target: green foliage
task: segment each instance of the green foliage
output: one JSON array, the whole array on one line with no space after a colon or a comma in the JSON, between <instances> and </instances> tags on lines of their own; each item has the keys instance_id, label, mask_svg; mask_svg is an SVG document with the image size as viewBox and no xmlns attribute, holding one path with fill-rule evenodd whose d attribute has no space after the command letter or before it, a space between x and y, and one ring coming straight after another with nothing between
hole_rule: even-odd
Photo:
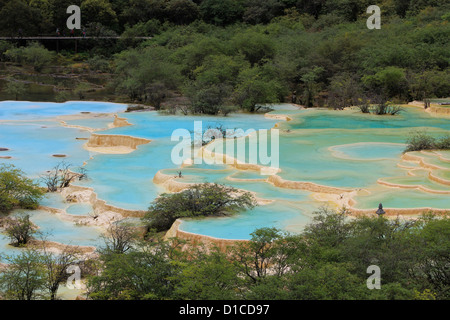
<instances>
[{"instance_id":1,"label":"green foliage","mask_svg":"<svg viewBox=\"0 0 450 320\"><path fill-rule=\"evenodd\" d=\"M170 0L167 4L166 9L166 13L169 21L182 25L191 23L200 17L200 11L198 5L194 1L186 0Z\"/></svg>"},{"instance_id":2,"label":"green foliage","mask_svg":"<svg viewBox=\"0 0 450 320\"><path fill-rule=\"evenodd\" d=\"M257 204L254 198L249 192L240 192L234 188L222 185L205 183L206 184L198 184L178 193L170 194L163 194L154 201L144 219L149 224L149 228L159 231L168 230L176 219L181 218L188 218L214 216L230 215L245 209L252 208Z\"/></svg>"},{"instance_id":3,"label":"green foliage","mask_svg":"<svg viewBox=\"0 0 450 320\"><path fill-rule=\"evenodd\" d=\"M92 22L96 22L100 23L104 25L114 25L118 20L115 12L112 7L111 3L107 0L83 0L80 9L82 13L83 17L87 21Z\"/></svg>"},{"instance_id":4,"label":"green foliage","mask_svg":"<svg viewBox=\"0 0 450 320\"><path fill-rule=\"evenodd\" d=\"M149 98L155 97L155 91L157 91L156 98L168 93L169 90L174 89L179 81L179 71L177 67L167 61L167 49L160 47L156 49L147 48L142 50L135 50L125 51L117 55L116 60L116 67L115 71L116 75L114 85L117 92L125 94L133 101L150 102L156 103L155 107L158 108L161 102L156 99L149 101Z\"/></svg>"},{"instance_id":5,"label":"green foliage","mask_svg":"<svg viewBox=\"0 0 450 320\"><path fill-rule=\"evenodd\" d=\"M231 40L231 44L236 51L242 53L252 66L256 64L262 64L265 60L269 60L273 59L275 52L275 44L273 40L268 36L260 32L258 32L249 30L238 34Z\"/></svg>"},{"instance_id":6,"label":"green foliage","mask_svg":"<svg viewBox=\"0 0 450 320\"><path fill-rule=\"evenodd\" d=\"M10 50L14 48L14 44L13 44L10 42L4 40L0 40L0 61L4 61L7 60L6 54L5 56L6 51Z\"/></svg>"},{"instance_id":7,"label":"green foliage","mask_svg":"<svg viewBox=\"0 0 450 320\"><path fill-rule=\"evenodd\" d=\"M18 207L26 209L33 209L37 208L39 201L43 194L43 193L39 186L30 179L26 177L24 172L14 166L15 165L0 164L0 212L4 213Z\"/></svg>"},{"instance_id":8,"label":"green foliage","mask_svg":"<svg viewBox=\"0 0 450 320\"><path fill-rule=\"evenodd\" d=\"M59 90L55 96L55 101L58 102L65 102L69 100L70 98L70 94L66 91L64 90Z\"/></svg>"},{"instance_id":9,"label":"green foliage","mask_svg":"<svg viewBox=\"0 0 450 320\"><path fill-rule=\"evenodd\" d=\"M9 94L14 96L16 101L22 94L24 94L26 90L25 84L21 82L16 81L13 79L9 79L8 83L6 85L5 91Z\"/></svg>"},{"instance_id":10,"label":"green foliage","mask_svg":"<svg viewBox=\"0 0 450 320\"><path fill-rule=\"evenodd\" d=\"M41 12L39 9L29 6L26 1L20 0L11 0L9 1L3 1L0 5L0 29L2 34L6 36L12 36L16 37L20 35L34 35L38 32L41 21Z\"/></svg>"},{"instance_id":11,"label":"green foliage","mask_svg":"<svg viewBox=\"0 0 450 320\"><path fill-rule=\"evenodd\" d=\"M225 248L199 246L194 244L176 242L174 238L167 242L152 242L135 247L131 251L119 254L105 253L101 254L102 272L89 278L90 297L94 299L254 299L326 300L449 299L449 276L448 272L450 228L448 215L435 216L427 213L413 221L376 217L363 217L349 218L344 211L338 213L326 208L321 208L302 234L294 235L282 232L275 228L264 228L255 230L250 241L236 243ZM368 276L367 268L372 265L378 266L381 271L381 289L367 289Z\"/></svg>"},{"instance_id":12,"label":"green foliage","mask_svg":"<svg viewBox=\"0 0 450 320\"><path fill-rule=\"evenodd\" d=\"M37 43L34 42L26 47L15 48L8 50L5 54L8 59L15 62L20 64L23 63L33 66L34 70L38 72L42 71L42 69L51 63L54 57L54 54Z\"/></svg>"},{"instance_id":13,"label":"green foliage","mask_svg":"<svg viewBox=\"0 0 450 320\"><path fill-rule=\"evenodd\" d=\"M76 87L74 91L75 94L78 95L79 99L81 100L85 99L85 96L86 94L90 89L91 88L89 84L85 82L80 82Z\"/></svg>"},{"instance_id":14,"label":"green foliage","mask_svg":"<svg viewBox=\"0 0 450 320\"><path fill-rule=\"evenodd\" d=\"M45 270L42 261L42 256L35 250L27 250L15 256L7 259L9 264L8 268L0 273L0 291L6 299L15 300L34 300L43 297L42 291L45 290Z\"/></svg>"},{"instance_id":15,"label":"green foliage","mask_svg":"<svg viewBox=\"0 0 450 320\"><path fill-rule=\"evenodd\" d=\"M46 242L44 240L42 248L29 248L21 250L19 254L12 256L3 256L1 261L7 263L5 269L0 272L0 294L3 298L13 300L40 300L47 299L56 300L58 291L60 284L66 281L68 277L67 268L76 263L80 264L80 252L75 248L67 246L56 254L51 252L46 246Z\"/></svg>"},{"instance_id":16,"label":"green foliage","mask_svg":"<svg viewBox=\"0 0 450 320\"><path fill-rule=\"evenodd\" d=\"M108 254L101 257L103 267L101 274L88 278L88 288L89 298L96 300L157 300L170 298L173 293L176 282L172 280L174 275L176 275L179 268L176 264L171 262L169 255L171 249L169 244L159 243L155 244L149 244L138 249L140 250L133 250L125 254Z\"/></svg>"},{"instance_id":17,"label":"green foliage","mask_svg":"<svg viewBox=\"0 0 450 320\"><path fill-rule=\"evenodd\" d=\"M450 135L443 136L439 138L435 138L431 136L425 132L421 131L417 131L410 134L410 136L406 142L407 146L404 152L416 151L437 149L440 150L450 150Z\"/></svg>"},{"instance_id":18,"label":"green foliage","mask_svg":"<svg viewBox=\"0 0 450 320\"><path fill-rule=\"evenodd\" d=\"M323 208L315 213L313 221L302 234L294 235L282 232L275 228L256 229L250 241L237 243L224 248L206 247L171 241L164 243L154 242L135 248L128 252L120 254L101 254L102 272L89 279L90 297L96 299L265 299L315 300L406 299L448 299L449 291L448 283L449 237L450 228L448 215L437 216L426 214L413 221L406 221L381 217L366 217L348 218L344 211L339 213ZM372 265L378 266L381 271L381 289L367 289L368 276L367 268Z\"/></svg>"},{"instance_id":19,"label":"green foliage","mask_svg":"<svg viewBox=\"0 0 450 320\"><path fill-rule=\"evenodd\" d=\"M225 25L231 24L240 20L244 12L243 1L239 0L205 0L201 2L199 9L203 19L205 21L212 24L224 26Z\"/></svg>"},{"instance_id":20,"label":"green foliage","mask_svg":"<svg viewBox=\"0 0 450 320\"><path fill-rule=\"evenodd\" d=\"M101 72L109 72L110 70L109 61L106 59L100 56L99 56L96 55L91 58L87 60L89 67L92 71Z\"/></svg>"},{"instance_id":21,"label":"green foliage","mask_svg":"<svg viewBox=\"0 0 450 320\"><path fill-rule=\"evenodd\" d=\"M17 246L22 246L26 245L31 238L34 233L36 233L36 228L30 220L30 215L22 214L17 217L13 218L8 218L6 222L6 226L5 230L6 234L11 241L11 243Z\"/></svg>"},{"instance_id":22,"label":"green foliage","mask_svg":"<svg viewBox=\"0 0 450 320\"><path fill-rule=\"evenodd\" d=\"M401 94L405 92L406 84L405 72L404 69L392 66L383 69L379 71L372 76L367 76L363 77L363 83L377 92L382 93L389 97L394 97Z\"/></svg>"},{"instance_id":23,"label":"green foliage","mask_svg":"<svg viewBox=\"0 0 450 320\"><path fill-rule=\"evenodd\" d=\"M280 102L285 92L285 89L279 81L271 77L271 72L266 72L268 68L257 67L244 69L240 73L238 79L238 83L234 92L233 97L234 102L242 108L248 111L253 112L257 111L266 104L270 104Z\"/></svg>"},{"instance_id":24,"label":"green foliage","mask_svg":"<svg viewBox=\"0 0 450 320\"><path fill-rule=\"evenodd\" d=\"M173 278L177 284L174 291L174 298L188 300L227 300L236 298L239 287L241 281L236 277L237 271L235 264L231 261L217 248L213 248L209 253L198 251L190 262L186 262L180 263L181 271Z\"/></svg>"}]
</instances>

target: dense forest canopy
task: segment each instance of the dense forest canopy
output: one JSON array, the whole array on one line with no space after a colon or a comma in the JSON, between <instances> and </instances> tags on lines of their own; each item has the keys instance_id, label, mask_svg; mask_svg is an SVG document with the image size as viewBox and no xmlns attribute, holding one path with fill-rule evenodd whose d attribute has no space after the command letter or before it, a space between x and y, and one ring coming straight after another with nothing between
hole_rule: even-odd
<instances>
[{"instance_id":1,"label":"dense forest canopy","mask_svg":"<svg viewBox=\"0 0 450 320\"><path fill-rule=\"evenodd\" d=\"M201 1L181 0L77 0L63 1L49 0L9 1L1 0L0 5L0 31L4 36L31 35L55 35L56 27L68 36L66 21L69 15L65 11L70 4L77 4L81 9L81 30L76 30L78 36L84 30L88 36L120 36L119 40L86 40L78 45L77 55L72 49L63 50L58 56L58 63L69 57L88 64L92 71L111 73L109 88L124 100L145 103L160 108L181 97L193 113L226 114L236 107L255 112L263 104L290 101L310 107L319 106L341 108L362 103L403 102L434 97L447 97L449 93L449 65L450 5L448 1L424 0L381 1L377 4L381 10L381 30L369 30L366 25L370 1L342 0L205 0ZM14 52L13 43L2 41L0 60L27 64L27 54L18 59ZM136 39L140 36L153 36L150 40ZM40 73L46 69L39 65Z\"/></svg>"}]
</instances>

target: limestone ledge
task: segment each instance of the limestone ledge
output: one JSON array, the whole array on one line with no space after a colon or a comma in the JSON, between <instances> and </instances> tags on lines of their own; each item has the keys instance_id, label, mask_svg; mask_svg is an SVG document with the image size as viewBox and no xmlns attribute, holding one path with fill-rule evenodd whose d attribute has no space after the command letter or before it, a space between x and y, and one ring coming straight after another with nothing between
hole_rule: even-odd
<instances>
[{"instance_id":1,"label":"limestone ledge","mask_svg":"<svg viewBox=\"0 0 450 320\"><path fill-rule=\"evenodd\" d=\"M89 255L93 256L96 251L96 247L92 246L85 246L71 245L63 244L58 242L50 241L45 240L45 241L33 239L29 241L27 246L36 249L44 249L44 248L53 252L58 253L62 252L68 249L73 250L80 254L85 256Z\"/></svg>"},{"instance_id":2,"label":"limestone ledge","mask_svg":"<svg viewBox=\"0 0 450 320\"><path fill-rule=\"evenodd\" d=\"M101 129L96 129L84 126L76 125L72 125L66 124L68 123L63 120L61 120L59 121L62 126L67 128L71 128L78 129L90 132L93 132L103 130Z\"/></svg>"},{"instance_id":3,"label":"limestone ledge","mask_svg":"<svg viewBox=\"0 0 450 320\"><path fill-rule=\"evenodd\" d=\"M228 248L235 245L239 243L244 243L249 241L245 240L241 240L223 239L197 234L181 231L179 227L183 220L177 219L169 230L166 234L164 239L168 240L171 238L175 238L183 240L188 241L190 245L204 245L208 248L215 246L223 252L226 252Z\"/></svg>"},{"instance_id":4,"label":"limestone ledge","mask_svg":"<svg viewBox=\"0 0 450 320\"><path fill-rule=\"evenodd\" d=\"M450 185L450 180L440 177L433 171L447 171L450 169L432 164L426 162L426 159L416 154L406 153L401 156L402 161L413 162L420 164L420 168L410 167L398 164L399 167L403 168L408 170L408 175L414 176L413 170L417 170L424 169L428 171L428 176L429 180L445 185ZM423 154L431 153L434 157L435 156L440 160L444 162L450 162L450 159L445 158L439 151L425 152L420 152ZM431 192L428 188L421 186L422 190L427 192ZM434 192L437 193L449 193L444 191L445 192ZM385 182L380 182L383 184L388 184ZM397 187L402 187L401 185Z\"/></svg>"},{"instance_id":5,"label":"limestone ledge","mask_svg":"<svg viewBox=\"0 0 450 320\"><path fill-rule=\"evenodd\" d=\"M137 149L139 145L147 144L151 142L151 140L142 138L138 138L130 136L122 135L115 135L97 134L93 133L90 137L88 141L84 146L85 150L96 152L110 154L125 154L130 153Z\"/></svg>"},{"instance_id":6,"label":"limestone ledge","mask_svg":"<svg viewBox=\"0 0 450 320\"><path fill-rule=\"evenodd\" d=\"M428 109L424 109L424 102L420 101L415 101L408 103L408 105L422 108L424 111L432 115L437 116L450 116L450 107L445 107L438 104L432 103L431 103L429 108Z\"/></svg>"},{"instance_id":7,"label":"limestone ledge","mask_svg":"<svg viewBox=\"0 0 450 320\"><path fill-rule=\"evenodd\" d=\"M194 183L185 183L176 181L178 177L165 174L160 171L158 171L155 175L152 182L163 187L169 192L171 192L175 193L180 192L196 184Z\"/></svg>"},{"instance_id":8,"label":"limestone ledge","mask_svg":"<svg viewBox=\"0 0 450 320\"><path fill-rule=\"evenodd\" d=\"M120 117L116 114L114 116L114 121L112 124L108 125L108 128L116 128L128 126L131 126L132 124L128 122L126 118Z\"/></svg>"},{"instance_id":9,"label":"limestone ledge","mask_svg":"<svg viewBox=\"0 0 450 320\"><path fill-rule=\"evenodd\" d=\"M351 192L339 196L330 194L314 194L313 196L316 200L321 201L327 201L333 203L333 209L339 210L345 208L347 212L350 216L376 216L376 208L372 209L361 209L355 208L356 203L353 199L357 192ZM383 208L386 212L385 216L390 217L395 217L399 216L412 217L417 216L424 213L430 212L436 214L450 214L450 209L440 209L428 207L424 207L420 208Z\"/></svg>"},{"instance_id":10,"label":"limestone ledge","mask_svg":"<svg viewBox=\"0 0 450 320\"><path fill-rule=\"evenodd\" d=\"M267 113L263 115L265 116L264 117L268 119L281 120L286 121L290 121L293 119L290 116L282 114L275 114Z\"/></svg>"},{"instance_id":11,"label":"limestone ledge","mask_svg":"<svg viewBox=\"0 0 450 320\"><path fill-rule=\"evenodd\" d=\"M160 171L158 171L155 175L152 182L163 187L169 192L175 193L180 192L194 185L199 183L188 183L178 182L177 179L181 179L176 176L169 175L165 174ZM257 193L241 189L238 189L238 192L248 192L252 194L255 198L258 205L265 205L273 202L274 200L263 199L256 196Z\"/></svg>"},{"instance_id":12,"label":"limestone ledge","mask_svg":"<svg viewBox=\"0 0 450 320\"><path fill-rule=\"evenodd\" d=\"M79 203L89 203L92 205L94 212L91 216L72 215L68 214L63 210L45 207L46 210L59 216L63 219L82 225L86 225L97 226L105 228L109 227L110 223L114 221L118 221L130 217L142 217L145 215L145 211L141 210L129 210L113 206L106 203L106 201L98 199L97 195L92 188L77 186L70 186L61 190L61 195L65 198L69 197L76 200Z\"/></svg>"},{"instance_id":13,"label":"limestone ledge","mask_svg":"<svg viewBox=\"0 0 450 320\"><path fill-rule=\"evenodd\" d=\"M437 182L441 184L448 185L450 186L450 180L445 179L437 176L432 173L434 172L429 172L428 174L428 178L433 181Z\"/></svg>"},{"instance_id":14,"label":"limestone ledge","mask_svg":"<svg viewBox=\"0 0 450 320\"><path fill-rule=\"evenodd\" d=\"M404 216L416 216L420 215L424 213L430 212L434 214L446 214L450 213L450 209L441 209L426 207L420 208L382 208L386 212L385 215L389 217ZM372 209L357 209L352 207L347 210L354 216L376 216L376 210Z\"/></svg>"},{"instance_id":15,"label":"limestone ledge","mask_svg":"<svg viewBox=\"0 0 450 320\"><path fill-rule=\"evenodd\" d=\"M415 162L419 164L422 168L434 170L441 169L448 170L448 168L443 167L436 165L428 163L427 163L425 158L415 154L414 155L408 152L404 153L401 157L402 160L407 161ZM448 161L448 159L446 159L437 153L436 155L440 160L444 161Z\"/></svg>"},{"instance_id":16,"label":"limestone ledge","mask_svg":"<svg viewBox=\"0 0 450 320\"><path fill-rule=\"evenodd\" d=\"M235 158L228 155L214 152L206 148L214 142L210 142L209 144L205 146L200 149L198 154L204 159L208 159L217 163L228 165L235 168L239 170L247 170L258 171L264 175L268 175L277 173L281 171L281 169L277 168L260 165L258 164L244 163Z\"/></svg>"},{"instance_id":17,"label":"limestone ledge","mask_svg":"<svg viewBox=\"0 0 450 320\"><path fill-rule=\"evenodd\" d=\"M354 191L353 189L349 189L333 187L326 186L313 183L309 182L295 181L286 180L281 177L277 175L272 175L268 177L267 181L277 187L285 188L290 189L295 189L308 191L317 193L321 193L340 194Z\"/></svg>"},{"instance_id":18,"label":"limestone ledge","mask_svg":"<svg viewBox=\"0 0 450 320\"><path fill-rule=\"evenodd\" d=\"M410 185L398 184L385 181L381 179L378 179L376 183L390 187L392 187L404 189L418 189L425 192L439 194L449 194L450 196L450 190L437 190L428 188L422 185Z\"/></svg>"},{"instance_id":19,"label":"limestone ledge","mask_svg":"<svg viewBox=\"0 0 450 320\"><path fill-rule=\"evenodd\" d=\"M449 116L450 116L450 107L446 107L430 105L432 106L428 109L426 111L432 114L438 115Z\"/></svg>"},{"instance_id":20,"label":"limestone ledge","mask_svg":"<svg viewBox=\"0 0 450 320\"><path fill-rule=\"evenodd\" d=\"M120 117L119 118L117 114L114 114L114 119L113 123L109 123L107 128L98 128L96 129L84 126L76 125L69 125L65 120L91 119L99 115L94 115L90 114L86 116L79 116L81 115L73 116L75 115L65 116L61 116L57 117L57 118L62 126L69 128L74 128L87 131L90 132L103 131L107 129L109 129L116 128L133 125L132 124L128 122L126 118ZM110 115L108 114L100 114L103 115Z\"/></svg>"}]
</instances>

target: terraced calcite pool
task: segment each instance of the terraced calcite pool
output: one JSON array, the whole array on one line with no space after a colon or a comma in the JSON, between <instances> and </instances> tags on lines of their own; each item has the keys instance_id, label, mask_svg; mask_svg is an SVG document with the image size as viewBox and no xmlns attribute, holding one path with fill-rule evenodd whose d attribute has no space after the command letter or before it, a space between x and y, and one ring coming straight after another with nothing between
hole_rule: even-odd
<instances>
[{"instance_id":1,"label":"terraced calcite pool","mask_svg":"<svg viewBox=\"0 0 450 320\"><path fill-rule=\"evenodd\" d=\"M450 119L431 115L416 107L408 107L402 114L395 116L381 116L362 114L357 110L336 111L312 109L305 110L289 104L273 106L276 110L266 115L233 114L226 117L174 116L164 115L154 111L148 112L124 113L126 105L98 102L70 102L61 104L49 103L4 101L0 106L0 163L12 163L35 179L64 159L74 168L84 166L89 176L88 180L76 182L77 186L65 190L63 194L50 194L45 197L39 210L30 212L32 221L50 235L49 239L57 242L86 246L96 246L103 228L110 222L126 221L139 224L138 218L161 192L175 192L199 182L218 182L253 192L261 204L254 209L231 217L210 218L182 221L174 234L194 234L224 239L248 239L256 228L271 226L299 233L310 220L312 212L324 204L338 209L344 206L352 213L374 213L381 201L388 215L415 215L427 210L440 211L450 208L450 153L446 151L414 152L403 154L407 137L414 130L425 130L436 137L450 133ZM256 129L279 129L279 171L268 175L260 175L261 163L251 166L235 163L227 165L185 162L181 167L172 163L171 152L178 142L170 139L175 129L194 130L194 121L202 121L203 128L221 125L225 128ZM223 158L234 155L234 149L219 150L220 140L216 140L204 147L204 158L223 154ZM17 250L7 245L7 240L0 237L0 253ZM235 138L236 143L242 140L251 141L249 136ZM70 196L78 202L66 203L65 196ZM175 178L181 169L183 178Z\"/></svg>"}]
</instances>

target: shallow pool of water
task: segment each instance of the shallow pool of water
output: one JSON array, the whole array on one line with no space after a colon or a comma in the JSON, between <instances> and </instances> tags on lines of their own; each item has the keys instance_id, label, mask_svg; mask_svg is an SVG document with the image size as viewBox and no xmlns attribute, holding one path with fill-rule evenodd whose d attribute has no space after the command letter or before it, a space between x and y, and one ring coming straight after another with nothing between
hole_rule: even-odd
<instances>
[{"instance_id":1,"label":"shallow pool of water","mask_svg":"<svg viewBox=\"0 0 450 320\"><path fill-rule=\"evenodd\" d=\"M417 208L421 207L450 208L447 194L435 194L421 190L394 188L379 184L379 179L411 186L418 183L442 191L450 190L449 186L430 181L427 170L418 163L401 160L407 137L413 130L426 130L435 137L449 133L450 119L434 117L416 108L408 108L398 116L379 116L362 114L355 110L342 111L320 110L299 110L293 105L276 105L273 114L288 114L292 121L269 119L263 115L233 114L226 117L163 115L157 112L123 113L125 106L118 104L87 102L70 102L65 104L5 101L0 103L0 148L7 148L0 155L0 163L13 163L35 179L64 159L75 168L84 165L89 179L75 183L93 188L99 197L109 204L127 209L145 210L158 195L166 191L163 186L154 183L153 179L159 171L170 176L176 176L181 169L183 178L176 181L188 183L214 182L253 192L259 198L274 202L234 216L184 221L181 230L220 238L235 239L249 239L251 233L258 227L275 227L299 233L310 219L311 212L325 203L315 200L311 191L282 188L270 184L267 176L251 170L242 171L227 165L202 163L181 167L172 161L172 152L180 140L171 138L173 132L179 129L186 130L193 139L195 130L200 125L203 130L217 127L247 130L271 129L278 123L280 129L278 145L280 177L289 181L311 182L323 186L367 190L355 198L357 208L366 209L377 208L381 201L386 208ZM99 113L116 113L134 125L101 131L100 134L126 135L152 140L147 144L138 146L135 151L125 154L105 154L84 150L83 145L91 134L85 130L63 127L56 117L79 114L84 113L83 117L65 121L70 125L105 129L113 120L112 115L86 118L86 112ZM82 245L95 245L100 232L96 229L81 227L63 221L54 215L40 211L34 211L31 218L43 231L52 233L50 240ZM68 204L56 195L47 195L41 205L62 209L73 215L88 215L92 209L88 204ZM442 158L450 158L449 152L443 152L440 157L431 153L420 154L426 162L439 167L436 175L443 178L450 177L450 162ZM243 160L249 161L250 139L238 138L231 149L214 149L215 152L237 157L237 141L246 141L246 151ZM415 176L407 172L412 168L426 170ZM210 150L218 145L218 140L206 147ZM1 240L0 249L11 250ZM65 155L65 158L55 158L56 154ZM258 158L256 163L266 165ZM268 145L273 142L269 136Z\"/></svg>"}]
</instances>

